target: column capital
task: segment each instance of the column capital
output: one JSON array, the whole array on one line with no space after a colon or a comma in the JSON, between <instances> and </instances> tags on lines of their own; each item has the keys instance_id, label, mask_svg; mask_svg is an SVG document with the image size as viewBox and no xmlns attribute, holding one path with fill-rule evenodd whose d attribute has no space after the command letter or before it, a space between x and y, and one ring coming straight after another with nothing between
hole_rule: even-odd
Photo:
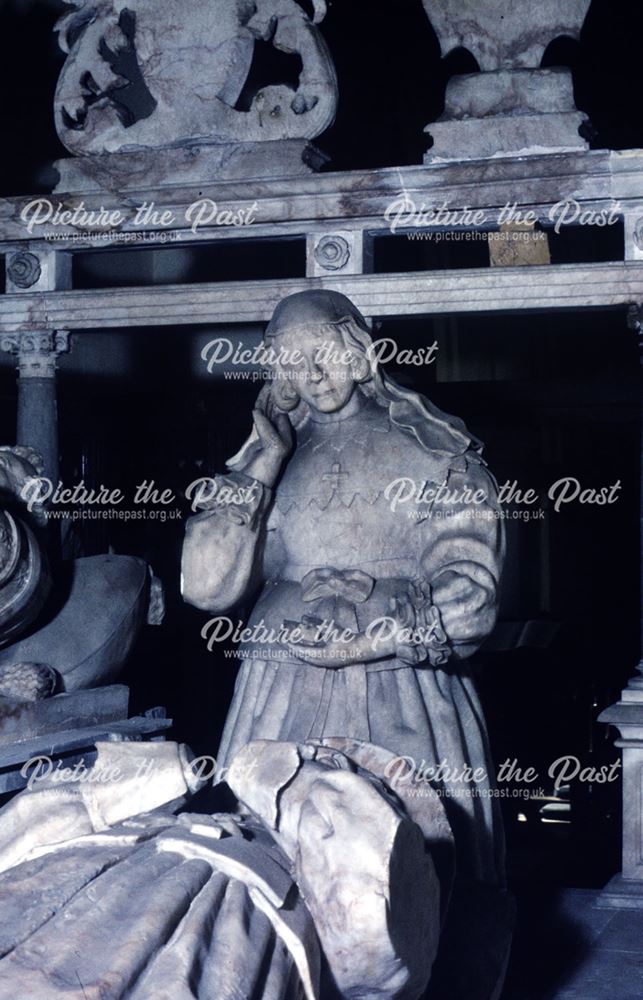
<instances>
[{"instance_id":1,"label":"column capital","mask_svg":"<svg viewBox=\"0 0 643 1000\"><path fill-rule=\"evenodd\" d=\"M69 332L61 330L41 330L35 331L12 333L0 335L0 350L16 355L19 374L21 378L55 378L57 357L62 353L66 353L69 349Z\"/></svg>"}]
</instances>

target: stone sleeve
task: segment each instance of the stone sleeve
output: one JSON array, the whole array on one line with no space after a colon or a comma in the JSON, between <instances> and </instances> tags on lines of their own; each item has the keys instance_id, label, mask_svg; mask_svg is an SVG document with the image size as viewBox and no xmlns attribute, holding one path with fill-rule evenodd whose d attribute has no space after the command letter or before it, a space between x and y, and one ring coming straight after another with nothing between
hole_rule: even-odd
<instances>
[{"instance_id":1,"label":"stone sleeve","mask_svg":"<svg viewBox=\"0 0 643 1000\"><path fill-rule=\"evenodd\" d=\"M497 485L477 455L462 462L462 468L449 471L447 483L448 494L445 499L436 499L427 518L421 527L425 538L421 563L422 577L431 587L432 601L439 611L440 620L455 657L464 659L472 654L493 629L497 617L498 587L505 549L502 511L497 500Z\"/></svg>"},{"instance_id":2,"label":"stone sleeve","mask_svg":"<svg viewBox=\"0 0 643 1000\"><path fill-rule=\"evenodd\" d=\"M216 477L216 492L208 501L200 505L202 509L187 522L182 558L181 589L184 600L202 610L213 611L227 610L240 601L245 594L254 576L260 544L260 529L271 498L271 491L260 483L237 471Z\"/></svg>"}]
</instances>

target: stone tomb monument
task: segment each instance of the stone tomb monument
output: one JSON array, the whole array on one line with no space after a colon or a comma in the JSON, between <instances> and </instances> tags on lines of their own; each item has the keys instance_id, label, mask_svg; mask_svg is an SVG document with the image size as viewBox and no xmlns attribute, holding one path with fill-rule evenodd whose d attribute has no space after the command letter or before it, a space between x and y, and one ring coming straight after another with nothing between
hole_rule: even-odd
<instances>
[{"instance_id":1,"label":"stone tomb monument","mask_svg":"<svg viewBox=\"0 0 643 1000\"><path fill-rule=\"evenodd\" d=\"M512 909L504 887L502 832L494 798L448 796L450 776L410 794L398 757L480 768L491 791L489 747L467 660L494 626L504 546L493 479L484 465L481 445L460 421L385 376L372 359L366 314L391 316L486 309L625 304L643 295L638 233L641 166L636 157L596 156L592 175L567 74L541 69L542 54L551 38L580 31L588 0L538 4L426 2L444 52L465 45L477 59L481 73L452 82L428 161L486 158L488 183L467 162L319 180L320 197L306 176L316 155L309 143L331 123L337 96L334 69L318 27L326 11L322 0L305 8L287 0L209 4L151 3L79 0L58 26L67 57L56 96L56 127L73 158L60 162L61 190L119 204L132 187L188 205L202 185L238 200L238 179L260 202L265 236L306 235L311 279L239 288L223 285L75 292L56 266L14 288L0 308L14 338L35 315L80 330L93 323L132 327L166 323L265 321L276 306L266 341L276 350L275 379L257 400L251 436L220 478L222 496L244 490L243 503L210 503L188 525L183 560L183 595L206 614L228 613L261 582L251 624L268 623L269 635L248 643L214 778L228 783L240 806L233 815L178 814L205 779L186 748L171 744L106 745L100 741L93 782L79 789L38 782L0 811L1 996L15 997L18 983L43 996L251 998L321 997L495 1000L501 987L511 933ZM582 178L578 194L590 202L603 198L605 176L626 201L627 261L557 270L544 265L525 278L513 268L440 277L367 274L366 234L406 179L419 196L475 199L493 215L521 183L540 212L559 200L558 175ZM387 483L408 471L436 486L447 478L457 495L447 510L437 504L416 519L397 517L385 500ZM298 84L270 87L243 102L253 51L260 42L301 58ZM483 492L482 517L466 518L466 486ZM274 198L270 180L292 179L292 190ZM39 902L43 883L56 895L52 908ZM283 346L301 348L304 359L285 361ZM44 247L28 245L37 265ZM385 618L389 634L370 627ZM332 347L322 364L317 349Z\"/></svg>"},{"instance_id":2,"label":"stone tomb monument","mask_svg":"<svg viewBox=\"0 0 643 1000\"><path fill-rule=\"evenodd\" d=\"M472 767L490 789L492 770L481 709L465 662L495 623L504 541L493 482L481 457L482 447L461 422L390 379L378 367L365 319L347 297L332 291L307 291L283 300L266 331L276 375L257 400L251 436L218 484L244 490L242 503L223 488L188 522L182 568L183 594L206 612L234 609L258 575L265 583L250 622L271 631L245 648L251 655L240 672L214 779L226 782L239 801L237 814L213 816L175 814L203 784L202 764L175 743L102 744L86 781L36 780L0 812L0 910L7 933L0 963L0 997L9 997L17 984L49 999L90 990L105 998L212 997L420 999L456 986L459 999L496 996L502 983L511 935L512 906L504 885L502 829L494 798L457 795L461 773ZM449 481L450 495L416 520L391 508L386 487L403 473L436 485ZM447 761L448 773L432 782L420 779L413 761L425 768ZM484 495L477 519L467 517L467 489ZM56 892L53 911L38 904L43 883ZM466 943L470 962L464 971L459 954Z\"/></svg>"}]
</instances>

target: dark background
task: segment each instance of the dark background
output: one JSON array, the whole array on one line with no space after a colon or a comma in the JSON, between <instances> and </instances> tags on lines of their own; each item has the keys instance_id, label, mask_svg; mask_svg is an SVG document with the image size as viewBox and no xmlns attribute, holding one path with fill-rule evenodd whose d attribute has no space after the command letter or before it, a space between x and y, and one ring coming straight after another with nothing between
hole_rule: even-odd
<instances>
[{"instance_id":1,"label":"dark background","mask_svg":"<svg viewBox=\"0 0 643 1000\"><path fill-rule=\"evenodd\" d=\"M486 457L499 482L512 479L543 494L561 476L575 476L588 488L622 483L620 499L612 508L571 505L557 515L549 509L546 522L508 522L509 552L502 600L501 631L475 659L496 759L514 758L545 773L550 763L562 754L575 754L586 764L610 763L617 757L611 734L594 720L615 699L639 659L638 618L640 604L638 535L640 408L637 346L623 310L438 318L384 323L380 334L394 337L402 347L439 343L438 363L426 369L391 369L392 374L462 418L487 445ZM219 470L247 435L256 385L195 377L194 346L199 330L135 330L122 348L127 362L101 363L85 366L81 350L61 364L59 391L63 480L130 490L145 477L179 493L195 476ZM420 163L428 141L422 129L441 113L447 77L472 67L462 52L444 61L420 0L332 0L322 29L336 60L341 102L335 126L317 142L331 158L330 168L341 170ZM231 662L207 652L199 633L206 616L182 605L178 592L178 566L183 528L175 523L86 526L77 533L84 554L113 549L146 557L166 583L168 606L165 625L145 631L126 671L135 710L163 703L176 722L174 734L202 753L215 751L235 679ZM64 154L53 129L52 97L62 58L52 31L60 3L0 2L0 117L3 151L0 161L0 196L47 191L52 181L51 162ZM513 884L547 882L553 885L601 886L619 867L619 785L577 784L561 798L562 812L542 812L543 803L507 802L505 809ZM643 23L641 5L618 0L594 0L579 44L562 38L551 45L544 62L572 66L578 106L591 117L594 148L624 149L643 146L640 51ZM269 249L260 243L208 248L180 263L183 281L304 275L302 242L286 241ZM403 237L377 246L375 268L382 271L487 265L486 250L480 244L440 248L408 243ZM160 273L148 251L129 251L130 256L79 254L74 266L76 287L154 282ZM552 243L553 262L623 259L622 229L583 229ZM0 423L3 441L14 440L16 396L14 374L8 364L0 369ZM252 87L292 73L292 64L259 52ZM531 644L516 646L511 638L525 622L535 622ZM167 276L179 264L168 256Z\"/></svg>"}]
</instances>

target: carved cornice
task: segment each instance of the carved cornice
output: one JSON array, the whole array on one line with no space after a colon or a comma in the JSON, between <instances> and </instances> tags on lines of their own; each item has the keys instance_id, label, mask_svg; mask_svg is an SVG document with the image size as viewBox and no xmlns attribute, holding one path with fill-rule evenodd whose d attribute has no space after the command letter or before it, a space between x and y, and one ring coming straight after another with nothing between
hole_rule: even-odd
<instances>
[{"instance_id":1,"label":"carved cornice","mask_svg":"<svg viewBox=\"0 0 643 1000\"><path fill-rule=\"evenodd\" d=\"M542 266L526 268L490 268L443 272L353 275L334 272L331 287L346 294L367 315L383 317L441 314L608 307L625 307L643 300L643 262ZM0 296L0 328L12 333L35 326L70 330L113 329L227 323L260 323L269 321L279 301L293 292L303 291L329 279L292 278L275 281L224 282L197 284L24 293Z\"/></svg>"}]
</instances>

